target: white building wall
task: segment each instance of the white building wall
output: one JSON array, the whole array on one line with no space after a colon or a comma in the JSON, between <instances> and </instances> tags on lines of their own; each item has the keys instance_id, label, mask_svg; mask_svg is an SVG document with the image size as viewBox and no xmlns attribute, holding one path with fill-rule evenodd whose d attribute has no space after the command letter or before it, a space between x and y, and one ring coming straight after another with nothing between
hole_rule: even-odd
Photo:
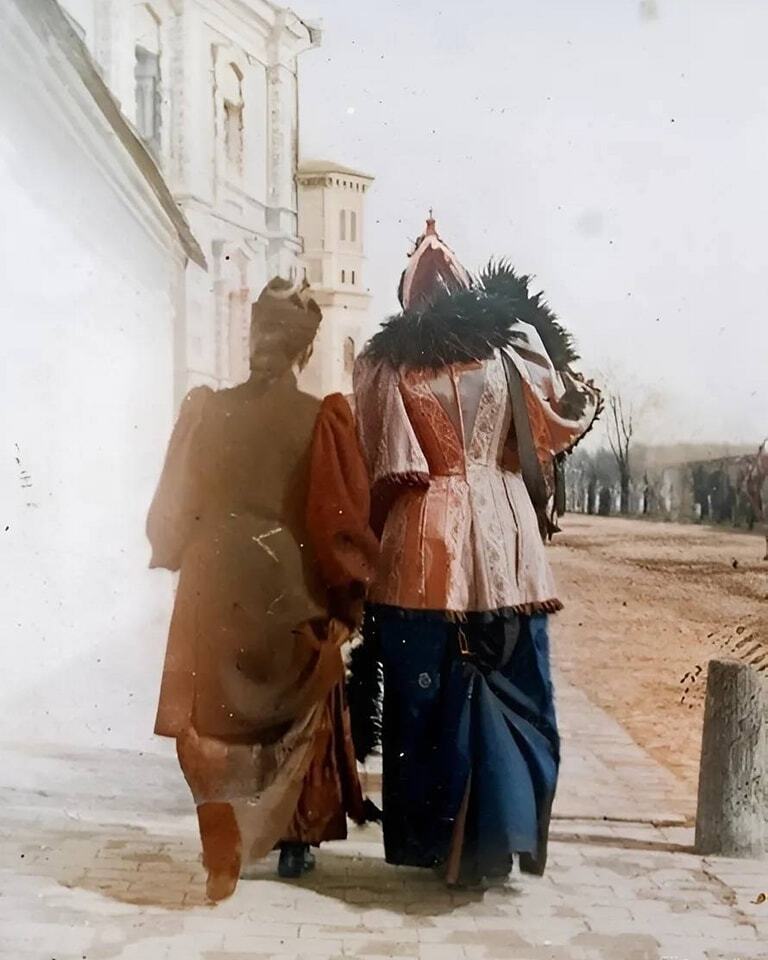
<instances>
[{"instance_id":1,"label":"white building wall","mask_svg":"<svg viewBox=\"0 0 768 960\"><path fill-rule=\"evenodd\" d=\"M122 148L116 140L99 140L64 86L49 77L42 48L37 59L6 37L0 67L0 207L11 230L0 231L0 266L6 351L0 391L0 501L3 505L0 533L0 737L135 746L149 744L173 587L170 575L148 570L144 522L173 420L174 324L183 304L183 255L159 210L119 158Z\"/></svg>"}]
</instances>

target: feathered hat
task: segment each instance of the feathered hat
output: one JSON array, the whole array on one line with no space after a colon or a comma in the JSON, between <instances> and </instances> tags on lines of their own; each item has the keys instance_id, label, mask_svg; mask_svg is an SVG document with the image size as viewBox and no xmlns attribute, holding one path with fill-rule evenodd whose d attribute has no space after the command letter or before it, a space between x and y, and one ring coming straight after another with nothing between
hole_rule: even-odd
<instances>
[{"instance_id":1,"label":"feathered hat","mask_svg":"<svg viewBox=\"0 0 768 960\"><path fill-rule=\"evenodd\" d=\"M442 294L471 287L471 279L468 273L458 260L453 252L442 240L437 232L434 218L430 209L424 232L417 240L413 249L409 255L409 262L401 277L398 292L398 298L403 309L407 311L417 311L427 305Z\"/></svg>"}]
</instances>

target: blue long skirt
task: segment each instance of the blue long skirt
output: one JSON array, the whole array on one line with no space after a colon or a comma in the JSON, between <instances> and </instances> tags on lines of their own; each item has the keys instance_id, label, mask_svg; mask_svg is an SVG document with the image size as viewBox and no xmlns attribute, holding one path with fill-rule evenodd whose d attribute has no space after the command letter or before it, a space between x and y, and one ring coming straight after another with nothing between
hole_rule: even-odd
<instances>
[{"instance_id":1,"label":"blue long skirt","mask_svg":"<svg viewBox=\"0 0 768 960\"><path fill-rule=\"evenodd\" d=\"M442 613L373 605L366 614L365 641L376 645L383 668L384 694L382 725L383 773L383 822L386 859L389 863L424 867L443 866L458 843L462 872L477 876L502 875L508 871L513 853L534 872L543 872L550 811L555 792L559 762L559 743L549 662L547 615L519 616L513 613L468 614L466 623L449 622Z\"/></svg>"}]
</instances>

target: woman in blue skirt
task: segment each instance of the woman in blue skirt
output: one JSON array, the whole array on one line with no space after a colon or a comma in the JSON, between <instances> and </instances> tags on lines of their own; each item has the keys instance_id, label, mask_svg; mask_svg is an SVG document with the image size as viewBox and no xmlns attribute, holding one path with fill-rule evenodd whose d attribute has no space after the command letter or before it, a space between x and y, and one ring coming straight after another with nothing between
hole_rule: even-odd
<instances>
[{"instance_id":1,"label":"woman in blue skirt","mask_svg":"<svg viewBox=\"0 0 768 960\"><path fill-rule=\"evenodd\" d=\"M543 543L552 532L555 458L570 449L590 427L601 407L598 390L568 369L573 356L571 341L536 297L527 297L527 283L502 263L474 282L438 236L431 218L399 285L403 312L385 323L356 362L353 397L327 397L316 425L308 520L338 615L350 623L364 596L363 645L354 653L349 691L358 756L362 760L374 742L365 723L375 699L378 664L383 671L383 820L386 858L389 863L437 868L451 884L507 875L515 853L524 871L543 873L550 811L557 781L559 745L550 674L547 617L561 608ZM372 536L377 544L375 563L370 561Z\"/></svg>"}]
</instances>

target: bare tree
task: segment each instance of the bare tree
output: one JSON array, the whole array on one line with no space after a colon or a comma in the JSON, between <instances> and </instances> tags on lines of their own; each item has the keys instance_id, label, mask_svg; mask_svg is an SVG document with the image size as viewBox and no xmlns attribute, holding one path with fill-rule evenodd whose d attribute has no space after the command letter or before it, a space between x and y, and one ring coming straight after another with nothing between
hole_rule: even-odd
<instances>
[{"instance_id":1,"label":"bare tree","mask_svg":"<svg viewBox=\"0 0 768 960\"><path fill-rule=\"evenodd\" d=\"M620 511L628 514L630 506L630 491L631 469L630 458L633 433L633 411L631 405L626 409L620 394L611 394L608 399L609 416L607 422L607 432L609 444L618 468L620 487Z\"/></svg>"}]
</instances>

